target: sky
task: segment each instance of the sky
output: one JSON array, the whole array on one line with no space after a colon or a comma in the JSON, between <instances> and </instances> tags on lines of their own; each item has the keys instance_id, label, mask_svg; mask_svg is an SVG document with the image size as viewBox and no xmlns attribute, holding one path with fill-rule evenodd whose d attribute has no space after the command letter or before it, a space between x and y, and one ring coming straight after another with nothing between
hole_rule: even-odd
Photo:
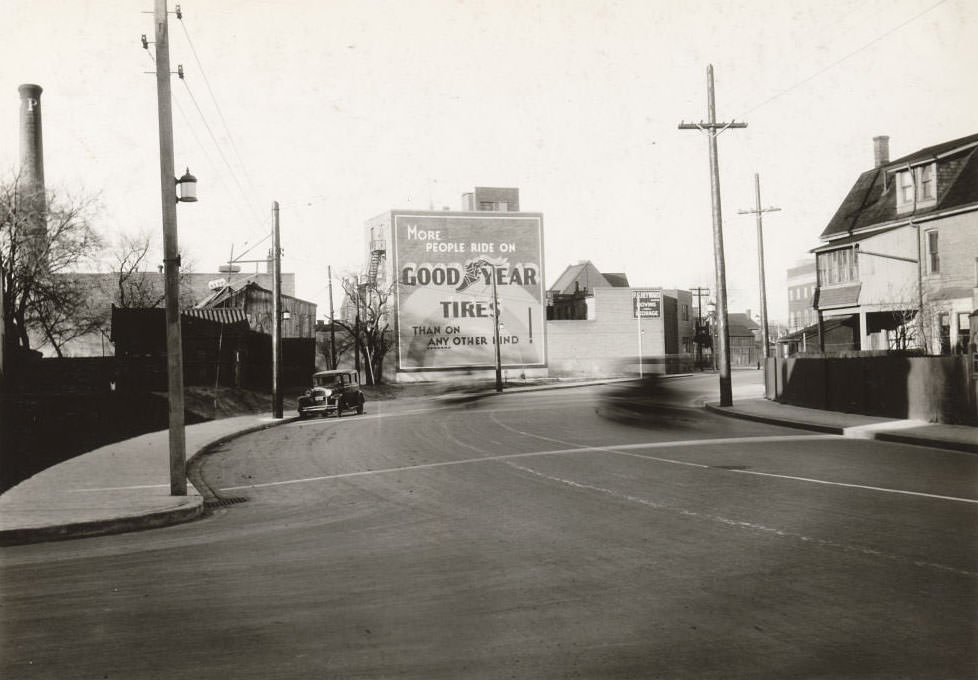
<instances>
[{"instance_id":1,"label":"sky","mask_svg":"<svg viewBox=\"0 0 978 680\"><path fill-rule=\"evenodd\" d=\"M702 132L677 126L707 119L707 66L714 68L717 120L748 123L718 136L720 177L729 311L760 310L756 216L737 212L755 209L754 175L760 178L761 206L781 208L763 215L768 318L787 321L786 269L806 257L858 175L873 166L873 136L889 135L891 158L978 131L978 4L971 0L737 0L697 3L674 0L187 0L178 19L171 0L169 25L171 70L182 64L186 79L172 78L175 167L198 177L199 202L178 206L179 247L196 272L214 271L231 256L262 259L270 245L273 200L279 203L284 272L295 272L296 296L317 303L320 318L328 317L328 264L336 278L366 269L365 221L389 209L461 209L461 195L477 186L519 187L521 210L544 214L546 284L551 285L566 267L587 258L604 272L625 272L632 286L715 289L708 141ZM153 0L2 0L3 22L0 32L0 178L9 179L19 165L19 84L40 84L46 186L62 196L98 197L92 223L110 245L122 235L149 234L159 262L163 253L154 44L143 50L140 34L154 40Z\"/></svg>"}]
</instances>

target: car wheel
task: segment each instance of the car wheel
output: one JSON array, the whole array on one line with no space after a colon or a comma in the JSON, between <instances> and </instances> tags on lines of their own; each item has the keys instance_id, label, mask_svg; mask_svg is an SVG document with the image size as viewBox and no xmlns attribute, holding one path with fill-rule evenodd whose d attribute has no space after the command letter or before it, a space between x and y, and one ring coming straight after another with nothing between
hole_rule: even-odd
<instances>
[{"instance_id":1,"label":"car wheel","mask_svg":"<svg viewBox=\"0 0 978 680\"><path fill-rule=\"evenodd\" d=\"M364 411L364 400L361 398L356 408L356 412L358 415L362 415Z\"/></svg>"}]
</instances>

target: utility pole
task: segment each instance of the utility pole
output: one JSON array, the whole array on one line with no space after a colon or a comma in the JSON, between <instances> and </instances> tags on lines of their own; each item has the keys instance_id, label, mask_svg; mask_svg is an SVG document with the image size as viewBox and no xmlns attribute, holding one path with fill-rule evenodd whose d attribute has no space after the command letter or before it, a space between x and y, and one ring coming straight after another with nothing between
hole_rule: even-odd
<instances>
[{"instance_id":1,"label":"utility pole","mask_svg":"<svg viewBox=\"0 0 978 680\"><path fill-rule=\"evenodd\" d=\"M279 205L277 201L273 201L272 207L273 215L273 266L274 270L273 279L273 325L272 346L273 360L272 385L273 417L279 419L283 418L283 403L281 387L281 361L282 357L281 334L282 311L281 306L281 256L279 222Z\"/></svg>"},{"instance_id":2,"label":"utility pole","mask_svg":"<svg viewBox=\"0 0 978 680\"><path fill-rule=\"evenodd\" d=\"M716 119L714 89L713 68L711 64L707 68L707 95L708 117L707 122L691 123L680 122L679 129L696 129L706 133L708 137L711 178L711 188L717 312L717 326L719 354L720 407L732 406L732 388L730 372L729 337L727 314L727 299L725 275L725 263L723 249L722 220L717 147L717 136L729 128L746 128L748 123L742 122L717 123Z\"/></svg>"},{"instance_id":3,"label":"utility pole","mask_svg":"<svg viewBox=\"0 0 978 680\"><path fill-rule=\"evenodd\" d=\"M171 496L187 496L183 366L179 303L180 281L180 258L177 234L177 204L172 125L172 112L168 39L168 17L166 0L155 0L154 12L157 92L158 96L158 124L159 130L163 235L164 239L165 305L168 381L170 486Z\"/></svg>"},{"instance_id":4,"label":"utility pole","mask_svg":"<svg viewBox=\"0 0 978 680\"><path fill-rule=\"evenodd\" d=\"M689 289L691 293L697 297L697 323L696 327L698 332L702 330L702 308L701 301L703 297L710 295L710 291L708 288L697 287ZM702 364L702 344L697 341L697 358L696 363L698 368L701 368Z\"/></svg>"},{"instance_id":5,"label":"utility pole","mask_svg":"<svg viewBox=\"0 0 978 680\"><path fill-rule=\"evenodd\" d=\"M499 299L497 289L497 269L495 265L487 262L492 274L493 313L494 327L495 357L495 390L498 394L503 391L503 384L501 370L501 351L499 325L500 311Z\"/></svg>"},{"instance_id":6,"label":"utility pole","mask_svg":"<svg viewBox=\"0 0 978 680\"><path fill-rule=\"evenodd\" d=\"M765 279L765 272L763 242L763 232L762 213L767 212L781 211L778 207L761 208L761 204L759 180L759 174L755 173L754 177L755 183L755 208L751 210L738 210L738 214L756 214L757 235L758 243L758 257L760 297L763 357L765 361L765 376L767 370L766 363L769 345Z\"/></svg>"},{"instance_id":7,"label":"utility pole","mask_svg":"<svg viewBox=\"0 0 978 680\"><path fill-rule=\"evenodd\" d=\"M354 348L355 368L359 380L361 366L360 359L360 289L359 274L358 274L353 286L354 293L353 298L356 305L356 310L354 324Z\"/></svg>"},{"instance_id":8,"label":"utility pole","mask_svg":"<svg viewBox=\"0 0 978 680\"><path fill-rule=\"evenodd\" d=\"M337 365L335 343L335 326L333 300L333 292L332 283L331 266L328 265L328 278L329 300L330 322L330 369L336 369Z\"/></svg>"}]
</instances>

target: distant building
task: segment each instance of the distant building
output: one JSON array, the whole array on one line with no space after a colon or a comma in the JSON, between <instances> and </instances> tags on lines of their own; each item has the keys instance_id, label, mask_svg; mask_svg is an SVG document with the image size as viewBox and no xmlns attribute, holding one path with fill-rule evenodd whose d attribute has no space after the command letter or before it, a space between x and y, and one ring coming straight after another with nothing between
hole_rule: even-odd
<instances>
[{"instance_id":1,"label":"distant building","mask_svg":"<svg viewBox=\"0 0 978 680\"><path fill-rule=\"evenodd\" d=\"M760 325L753 320L749 313L728 313L727 324L729 340L730 364L734 367L758 367L761 359Z\"/></svg>"},{"instance_id":2,"label":"distant building","mask_svg":"<svg viewBox=\"0 0 978 680\"><path fill-rule=\"evenodd\" d=\"M583 261L568 267L548 290L548 310L547 333L550 376L595 376L632 375L638 373L640 363L644 372L673 372L691 367L695 318L691 311L692 295L691 291L648 287L630 287L626 274L602 274L591 261Z\"/></svg>"},{"instance_id":3,"label":"distant building","mask_svg":"<svg viewBox=\"0 0 978 680\"><path fill-rule=\"evenodd\" d=\"M601 273L591 261L583 261L568 267L547 291L547 320L568 320L593 318L588 308L588 301L593 299L594 289L611 287L628 288L627 275L618 273L608 274Z\"/></svg>"},{"instance_id":4,"label":"distant building","mask_svg":"<svg viewBox=\"0 0 978 680\"><path fill-rule=\"evenodd\" d=\"M969 316L978 306L978 133L915 151L893 161L889 160L889 137L874 137L875 167L861 174L820 236L824 244L815 249L818 282L814 305L822 320L851 319L855 323L842 325L856 329L851 338L839 338L825 350L922 348L937 355L963 351L967 343Z\"/></svg>"},{"instance_id":5,"label":"distant building","mask_svg":"<svg viewBox=\"0 0 978 680\"><path fill-rule=\"evenodd\" d=\"M800 262L787 270L788 320L788 329L793 332L816 323L817 319L817 314L813 304L817 282L817 273L815 259L811 258Z\"/></svg>"},{"instance_id":6,"label":"distant building","mask_svg":"<svg viewBox=\"0 0 978 680\"><path fill-rule=\"evenodd\" d=\"M75 273L63 274L85 292L85 317L95 320L89 331L73 337L62 348L63 356L71 357L112 356L115 352L111 338L112 306L123 308L163 307L164 301L164 278L161 271L133 271L122 280L119 272ZM272 275L267 273L202 273L182 272L180 276L181 296L179 306L186 311L230 283L238 290L251 281L268 290L272 285ZM56 353L40 334L32 334L32 346L48 358ZM282 296L294 296L295 273L282 273ZM124 289L128 301L120 301L120 287Z\"/></svg>"},{"instance_id":7,"label":"distant building","mask_svg":"<svg viewBox=\"0 0 978 680\"><path fill-rule=\"evenodd\" d=\"M518 188L475 187L474 192L462 194L462 210L470 212L480 211L499 212L520 212L519 192Z\"/></svg>"},{"instance_id":8,"label":"distant building","mask_svg":"<svg viewBox=\"0 0 978 680\"><path fill-rule=\"evenodd\" d=\"M270 335L273 331L274 320L272 291L248 280L240 285L228 285L213 291L212 294L195 305L195 309L237 309L243 312L251 330ZM281 309L283 316L281 323L281 334L283 338L315 338L317 304L283 294L281 296Z\"/></svg>"}]
</instances>

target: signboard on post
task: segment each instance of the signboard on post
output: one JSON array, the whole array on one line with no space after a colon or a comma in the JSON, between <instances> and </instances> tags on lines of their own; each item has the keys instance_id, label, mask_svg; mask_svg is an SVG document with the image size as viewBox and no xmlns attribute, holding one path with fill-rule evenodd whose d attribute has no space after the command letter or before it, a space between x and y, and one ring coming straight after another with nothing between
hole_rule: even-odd
<instances>
[{"instance_id":1,"label":"signboard on post","mask_svg":"<svg viewBox=\"0 0 978 680\"><path fill-rule=\"evenodd\" d=\"M649 289L647 290L633 290L633 318L637 319L642 318L661 318L662 294L661 290L655 289Z\"/></svg>"},{"instance_id":2,"label":"signboard on post","mask_svg":"<svg viewBox=\"0 0 978 680\"><path fill-rule=\"evenodd\" d=\"M421 213L393 212L391 225L395 272L399 371L487 369L495 367L494 315L499 311L500 366L510 369L545 367L545 301L541 215L532 213ZM493 295L493 277L497 288Z\"/></svg>"}]
</instances>

